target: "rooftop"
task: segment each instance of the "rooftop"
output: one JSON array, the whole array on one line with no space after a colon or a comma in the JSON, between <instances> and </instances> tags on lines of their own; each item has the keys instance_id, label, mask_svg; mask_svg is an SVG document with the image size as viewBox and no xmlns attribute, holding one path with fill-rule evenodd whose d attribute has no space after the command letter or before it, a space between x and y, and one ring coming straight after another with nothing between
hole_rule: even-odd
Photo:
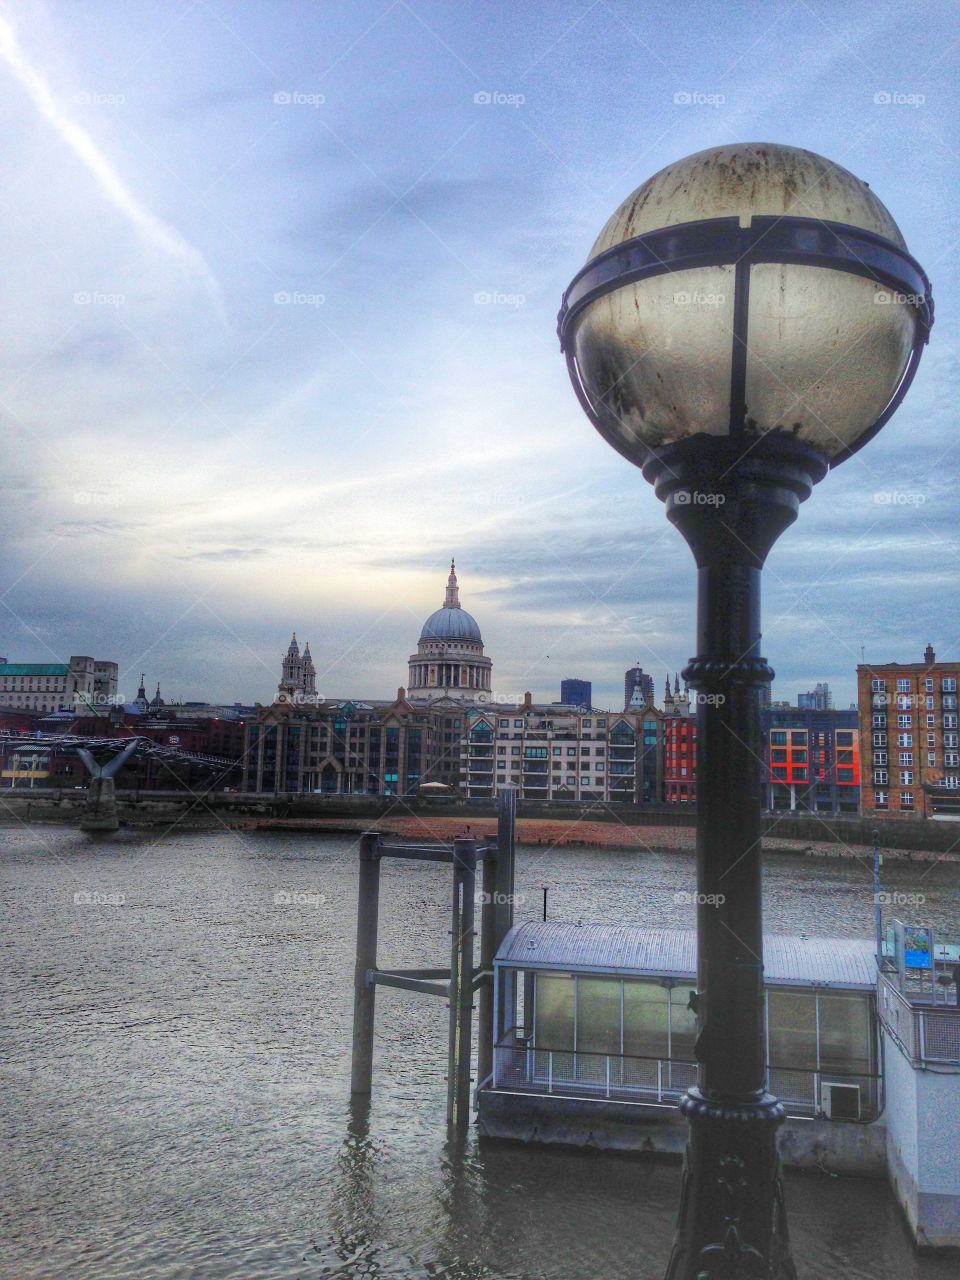
<instances>
[{"instance_id":1,"label":"rooftop","mask_svg":"<svg viewBox=\"0 0 960 1280\"><path fill-rule=\"evenodd\" d=\"M615 973L636 976L659 976L694 981L696 976L697 940L693 930L636 926L578 925L556 922L526 922L508 931L495 959L505 966L587 973ZM873 989L877 981L873 942L869 939L766 934L764 938L765 983L775 985Z\"/></svg>"}]
</instances>

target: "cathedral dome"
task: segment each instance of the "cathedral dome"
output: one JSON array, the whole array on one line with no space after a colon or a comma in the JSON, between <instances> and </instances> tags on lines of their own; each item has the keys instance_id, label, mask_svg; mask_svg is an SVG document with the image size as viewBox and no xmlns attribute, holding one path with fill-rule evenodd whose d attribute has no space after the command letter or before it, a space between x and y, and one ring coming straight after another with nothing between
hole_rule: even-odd
<instances>
[{"instance_id":1,"label":"cathedral dome","mask_svg":"<svg viewBox=\"0 0 960 1280\"><path fill-rule=\"evenodd\" d=\"M467 641L481 645L482 641L479 627L475 619L460 606L458 586L455 570L455 565L452 560L443 606L430 615L424 624L420 637L420 643L435 641Z\"/></svg>"},{"instance_id":2,"label":"cathedral dome","mask_svg":"<svg viewBox=\"0 0 960 1280\"><path fill-rule=\"evenodd\" d=\"M474 617L461 607L455 565L452 561L443 605L427 618L422 628L417 652L409 658L408 693L413 700L443 699L460 703L484 700L488 697L491 686L492 662L484 654L480 629Z\"/></svg>"},{"instance_id":3,"label":"cathedral dome","mask_svg":"<svg viewBox=\"0 0 960 1280\"><path fill-rule=\"evenodd\" d=\"M420 637L420 642L455 640L482 643L480 629L475 619L461 607L445 605L433 613L425 622Z\"/></svg>"}]
</instances>

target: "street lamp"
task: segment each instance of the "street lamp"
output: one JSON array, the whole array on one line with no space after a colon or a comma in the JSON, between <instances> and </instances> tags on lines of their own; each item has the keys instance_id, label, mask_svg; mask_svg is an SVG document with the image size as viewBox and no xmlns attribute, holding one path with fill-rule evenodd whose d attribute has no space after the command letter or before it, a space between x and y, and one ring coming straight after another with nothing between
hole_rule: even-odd
<instances>
[{"instance_id":1,"label":"street lamp","mask_svg":"<svg viewBox=\"0 0 960 1280\"><path fill-rule=\"evenodd\" d=\"M900 403L914 375L934 318L930 285L886 209L863 181L819 155L770 143L712 147L670 165L645 182L613 214L564 296L557 327L573 384L584 411L607 441L641 469L693 551L698 568L698 652L682 674L697 693L697 767L698 990L696 994L698 1083L680 1102L690 1124L680 1214L667 1280L793 1276L776 1140L784 1108L766 1089L760 859L761 769L759 691L775 675L760 653L760 573L768 552L826 471L849 457L883 426Z\"/></svg>"}]
</instances>

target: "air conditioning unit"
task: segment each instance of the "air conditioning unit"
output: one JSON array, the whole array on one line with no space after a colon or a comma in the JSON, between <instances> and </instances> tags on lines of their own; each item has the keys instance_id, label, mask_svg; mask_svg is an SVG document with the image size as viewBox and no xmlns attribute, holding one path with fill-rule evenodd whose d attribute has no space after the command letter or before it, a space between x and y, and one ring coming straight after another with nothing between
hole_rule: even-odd
<instances>
[{"instance_id":1,"label":"air conditioning unit","mask_svg":"<svg viewBox=\"0 0 960 1280\"><path fill-rule=\"evenodd\" d=\"M860 1086L855 1084L823 1081L821 1087L821 1104L823 1116L830 1119L859 1121L861 1116Z\"/></svg>"}]
</instances>

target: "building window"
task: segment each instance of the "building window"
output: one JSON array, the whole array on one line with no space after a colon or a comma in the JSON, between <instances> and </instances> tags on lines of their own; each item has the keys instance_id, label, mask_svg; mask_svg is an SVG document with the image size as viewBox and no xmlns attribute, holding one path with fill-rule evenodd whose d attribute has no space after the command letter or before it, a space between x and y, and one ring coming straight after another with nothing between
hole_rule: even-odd
<instances>
[{"instance_id":1,"label":"building window","mask_svg":"<svg viewBox=\"0 0 960 1280\"><path fill-rule=\"evenodd\" d=\"M957 690L957 681L955 677L943 677L941 684L941 688L944 693L955 693Z\"/></svg>"},{"instance_id":2,"label":"building window","mask_svg":"<svg viewBox=\"0 0 960 1280\"><path fill-rule=\"evenodd\" d=\"M887 745L887 734L883 732L875 732L873 735L873 745L876 747L883 747Z\"/></svg>"},{"instance_id":3,"label":"building window","mask_svg":"<svg viewBox=\"0 0 960 1280\"><path fill-rule=\"evenodd\" d=\"M888 805L888 792L883 790L877 790L874 794L874 807L878 809L886 809Z\"/></svg>"},{"instance_id":4,"label":"building window","mask_svg":"<svg viewBox=\"0 0 960 1280\"><path fill-rule=\"evenodd\" d=\"M498 727L503 728L509 728L509 719L500 719L498 722Z\"/></svg>"},{"instance_id":5,"label":"building window","mask_svg":"<svg viewBox=\"0 0 960 1280\"><path fill-rule=\"evenodd\" d=\"M934 688L934 682L932 677L928 677L924 679L924 688L927 693L932 693Z\"/></svg>"},{"instance_id":6,"label":"building window","mask_svg":"<svg viewBox=\"0 0 960 1280\"><path fill-rule=\"evenodd\" d=\"M885 713L873 713L872 720L873 728L886 728L887 724L887 717Z\"/></svg>"},{"instance_id":7,"label":"building window","mask_svg":"<svg viewBox=\"0 0 960 1280\"><path fill-rule=\"evenodd\" d=\"M958 744L958 733L943 733L943 743L944 747L956 747Z\"/></svg>"},{"instance_id":8,"label":"building window","mask_svg":"<svg viewBox=\"0 0 960 1280\"><path fill-rule=\"evenodd\" d=\"M598 729L606 729L607 722L605 718L600 718L602 719L597 719L596 725Z\"/></svg>"},{"instance_id":9,"label":"building window","mask_svg":"<svg viewBox=\"0 0 960 1280\"><path fill-rule=\"evenodd\" d=\"M949 789L957 789L960 781L956 775L948 775L943 778L943 785Z\"/></svg>"},{"instance_id":10,"label":"building window","mask_svg":"<svg viewBox=\"0 0 960 1280\"><path fill-rule=\"evenodd\" d=\"M903 786L913 785L914 779L914 775L912 770L906 770L900 772L900 785Z\"/></svg>"},{"instance_id":11,"label":"building window","mask_svg":"<svg viewBox=\"0 0 960 1280\"><path fill-rule=\"evenodd\" d=\"M581 777L580 782L581 787L589 787L590 783L589 777Z\"/></svg>"},{"instance_id":12,"label":"building window","mask_svg":"<svg viewBox=\"0 0 960 1280\"><path fill-rule=\"evenodd\" d=\"M945 713L943 717L943 727L946 729L956 729L958 726L958 716L954 713Z\"/></svg>"},{"instance_id":13,"label":"building window","mask_svg":"<svg viewBox=\"0 0 960 1280\"><path fill-rule=\"evenodd\" d=\"M886 765L888 761L888 755L887 751L884 750L880 751L875 751L873 757L875 765Z\"/></svg>"},{"instance_id":14,"label":"building window","mask_svg":"<svg viewBox=\"0 0 960 1280\"><path fill-rule=\"evenodd\" d=\"M913 809L913 793L908 791L900 792L900 809Z\"/></svg>"},{"instance_id":15,"label":"building window","mask_svg":"<svg viewBox=\"0 0 960 1280\"><path fill-rule=\"evenodd\" d=\"M900 752L898 762L900 766L906 766L908 767L913 765L913 752Z\"/></svg>"},{"instance_id":16,"label":"building window","mask_svg":"<svg viewBox=\"0 0 960 1280\"><path fill-rule=\"evenodd\" d=\"M908 714L898 714L898 728L903 729L908 729L912 727L912 717Z\"/></svg>"},{"instance_id":17,"label":"building window","mask_svg":"<svg viewBox=\"0 0 960 1280\"><path fill-rule=\"evenodd\" d=\"M878 678L873 678L871 681L871 692L883 692L885 689L885 681Z\"/></svg>"},{"instance_id":18,"label":"building window","mask_svg":"<svg viewBox=\"0 0 960 1280\"><path fill-rule=\"evenodd\" d=\"M900 733L898 736L898 747L913 747L913 738L912 734L906 733Z\"/></svg>"},{"instance_id":19,"label":"building window","mask_svg":"<svg viewBox=\"0 0 960 1280\"><path fill-rule=\"evenodd\" d=\"M874 786L886 786L889 780L888 772L885 770L874 770Z\"/></svg>"},{"instance_id":20,"label":"building window","mask_svg":"<svg viewBox=\"0 0 960 1280\"><path fill-rule=\"evenodd\" d=\"M909 678L904 678L902 677L897 679L896 685L897 691L906 693L910 691L910 682Z\"/></svg>"},{"instance_id":21,"label":"building window","mask_svg":"<svg viewBox=\"0 0 960 1280\"><path fill-rule=\"evenodd\" d=\"M937 761L937 757L935 752L929 752L927 755L927 766L931 768L936 766Z\"/></svg>"},{"instance_id":22,"label":"building window","mask_svg":"<svg viewBox=\"0 0 960 1280\"><path fill-rule=\"evenodd\" d=\"M574 757L577 753L577 749L574 747L568 747L566 751L567 757Z\"/></svg>"}]
</instances>

